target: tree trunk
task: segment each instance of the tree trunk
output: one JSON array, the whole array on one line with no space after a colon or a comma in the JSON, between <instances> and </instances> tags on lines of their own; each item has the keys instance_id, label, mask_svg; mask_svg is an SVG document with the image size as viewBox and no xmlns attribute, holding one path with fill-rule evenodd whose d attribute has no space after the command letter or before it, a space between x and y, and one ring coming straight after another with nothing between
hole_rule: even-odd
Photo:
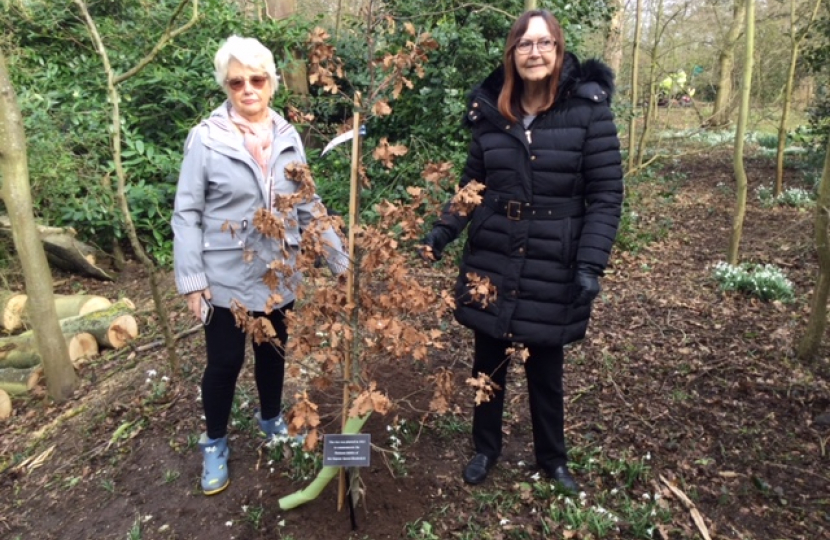
<instances>
[{"instance_id":1,"label":"tree trunk","mask_svg":"<svg viewBox=\"0 0 830 540\"><path fill-rule=\"evenodd\" d=\"M797 357L802 360L812 360L816 355L821 344L827 321L827 303L830 290L830 235L828 235L828 226L830 222L830 170L830 139L827 144L823 171L816 203L814 232L819 265L819 270L811 304L810 314L805 332L797 348Z\"/></svg>"},{"instance_id":2,"label":"tree trunk","mask_svg":"<svg viewBox=\"0 0 830 540\"><path fill-rule=\"evenodd\" d=\"M61 332L54 304L52 279L44 250L35 225L29 180L23 122L9 77L4 54L0 51L0 170L3 178L2 197L13 225L12 233L14 244L22 265L27 293L31 301L29 313L34 323L34 331L38 349L43 359L48 395L56 402L66 401L78 387L78 380L68 354L67 348Z\"/></svg>"},{"instance_id":3,"label":"tree trunk","mask_svg":"<svg viewBox=\"0 0 830 540\"><path fill-rule=\"evenodd\" d=\"M735 49L741 34L741 30L744 26L745 14L745 0L735 0L733 8L733 19L729 30L725 38L722 50L720 52L718 64L718 87L712 114L705 125L714 127L727 125L729 121L730 104L731 100Z\"/></svg>"},{"instance_id":4,"label":"tree trunk","mask_svg":"<svg viewBox=\"0 0 830 540\"><path fill-rule=\"evenodd\" d=\"M739 247L742 235L743 222L746 210L747 178L743 160L744 141L749 113L752 82L754 48L755 18L755 0L746 0L746 53L742 87L742 96L738 124L736 128L733 165L736 182L736 202L732 230L726 261L733 265L737 265L739 258Z\"/></svg>"},{"instance_id":5,"label":"tree trunk","mask_svg":"<svg viewBox=\"0 0 830 540\"><path fill-rule=\"evenodd\" d=\"M635 18L635 31L633 44L632 59L631 92L631 107L632 111L637 111L638 89L638 69L640 44L642 23L641 24L642 4L642 0L637 0ZM632 114L629 122L628 145L628 159L627 170L629 174L634 169L636 130L636 115ZM652 107L657 104L651 104Z\"/></svg>"},{"instance_id":6,"label":"tree trunk","mask_svg":"<svg viewBox=\"0 0 830 540\"><path fill-rule=\"evenodd\" d=\"M621 66L624 47L622 38L624 26L624 17L625 13L624 0L608 0L608 4L614 11L607 30L603 55L605 63L612 69L615 74L619 72Z\"/></svg>"}]
</instances>

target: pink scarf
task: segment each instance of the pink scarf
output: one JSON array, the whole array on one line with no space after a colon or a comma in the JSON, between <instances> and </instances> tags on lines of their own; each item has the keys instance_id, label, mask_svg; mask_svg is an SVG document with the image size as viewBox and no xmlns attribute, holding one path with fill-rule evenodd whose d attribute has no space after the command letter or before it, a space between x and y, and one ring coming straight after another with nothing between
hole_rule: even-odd
<instances>
[{"instance_id":1,"label":"pink scarf","mask_svg":"<svg viewBox=\"0 0 830 540\"><path fill-rule=\"evenodd\" d=\"M263 173L263 177L267 179L268 173L268 163L270 158L273 139L273 129L274 123L273 118L269 117L266 121L255 123L249 121L244 118L231 107L230 110L230 120L239 128L243 135L245 146L260 167Z\"/></svg>"}]
</instances>

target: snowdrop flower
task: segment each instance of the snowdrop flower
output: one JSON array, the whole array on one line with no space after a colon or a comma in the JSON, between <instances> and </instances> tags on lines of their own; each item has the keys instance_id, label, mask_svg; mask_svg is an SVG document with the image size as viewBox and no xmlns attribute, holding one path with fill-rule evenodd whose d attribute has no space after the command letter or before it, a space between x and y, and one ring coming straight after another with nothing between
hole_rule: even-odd
<instances>
[{"instance_id":1,"label":"snowdrop flower","mask_svg":"<svg viewBox=\"0 0 830 540\"><path fill-rule=\"evenodd\" d=\"M231 527L233 524L233 522L231 521L227 521L225 524L226 527Z\"/></svg>"},{"instance_id":2,"label":"snowdrop flower","mask_svg":"<svg viewBox=\"0 0 830 540\"><path fill-rule=\"evenodd\" d=\"M168 376L164 376L160 379L164 382L168 382L170 380Z\"/></svg>"},{"instance_id":3,"label":"snowdrop flower","mask_svg":"<svg viewBox=\"0 0 830 540\"><path fill-rule=\"evenodd\" d=\"M532 475L531 474L531 479L535 481L539 481L541 477L541 476L539 472L537 472Z\"/></svg>"},{"instance_id":4,"label":"snowdrop flower","mask_svg":"<svg viewBox=\"0 0 830 540\"><path fill-rule=\"evenodd\" d=\"M500 526L504 526L508 524L511 521L508 519L504 518L499 521Z\"/></svg>"},{"instance_id":5,"label":"snowdrop flower","mask_svg":"<svg viewBox=\"0 0 830 540\"><path fill-rule=\"evenodd\" d=\"M156 376L157 375L157 371L155 369L151 369L147 371L147 375L151 378Z\"/></svg>"}]
</instances>

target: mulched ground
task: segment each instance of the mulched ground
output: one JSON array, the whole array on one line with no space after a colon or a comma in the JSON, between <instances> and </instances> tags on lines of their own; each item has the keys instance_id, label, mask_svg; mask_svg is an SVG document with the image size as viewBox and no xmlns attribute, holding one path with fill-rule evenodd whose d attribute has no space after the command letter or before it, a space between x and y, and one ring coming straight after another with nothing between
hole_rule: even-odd
<instances>
[{"instance_id":1,"label":"mulched ground","mask_svg":"<svg viewBox=\"0 0 830 540\"><path fill-rule=\"evenodd\" d=\"M608 456L648 456L649 470L642 487L666 492L673 519L655 538L701 538L689 510L661 484L661 476L691 497L712 537L749 540L826 538L830 536L830 482L828 448L830 426L815 422L830 406L828 346L811 365L795 360L793 348L805 327L817 265L812 238L812 212L789 208L761 209L753 188L770 183L775 171L770 159L749 159L750 196L741 246L741 260L779 265L795 283L797 300L790 304L765 303L743 295L719 292L711 279L711 265L725 258L732 223L733 191L731 154L715 153L672 163L650 182L628 187L644 201L637 209L641 229L654 235L654 241L635 253L615 252L587 339L567 351L568 437L576 455L598 447ZM291 511L280 511L276 500L308 484L288 478L289 462L270 463L249 421L254 404L241 400L240 422L231 429L231 485L223 494L207 498L199 492L200 458L191 441L202 429L198 387L205 346L199 331L178 340L184 374L174 377L166 391L153 394L153 383L171 374L163 348L151 345L159 336L146 335L135 344L140 350L107 354L79 369L84 385L71 402L56 407L37 397L15 400L15 415L0 425L0 537L12 539L253 539L542 538L544 528L523 502L505 503L518 482L528 477L533 450L521 367L514 364L509 388L504 455L485 485L471 489L460 480L460 469L470 455L469 428L473 393L462 385L470 369L470 334L445 320L447 348L433 351L425 364L390 364L375 372L379 385L395 402L395 411L384 417L373 415L366 427L375 446L370 467L360 470L366 500L356 511L354 533L348 509L337 510L337 485L330 484L318 499ZM112 284L67 277L60 292L86 291L114 298L127 295L138 304L145 334L154 327L142 271L132 266ZM424 381L441 367L451 370L460 389L453 404L457 413L439 418L427 412L433 389ZM338 423L340 390L315 395L330 433ZM406 419L402 469L394 464L387 427L396 419ZM167 277L165 285L176 331L185 331L193 325ZM413 273L437 287L449 287L453 279L452 267L418 268ZM584 466L577 476L588 494L610 489L606 476ZM52 453L36 468L16 465L53 447ZM246 371L239 386L244 395L253 396L251 374ZM634 538L626 526L607 538ZM112 436L127 422L134 422L123 439ZM413 524L426 521L432 525L432 537ZM798 182L789 171L788 186Z\"/></svg>"}]
</instances>

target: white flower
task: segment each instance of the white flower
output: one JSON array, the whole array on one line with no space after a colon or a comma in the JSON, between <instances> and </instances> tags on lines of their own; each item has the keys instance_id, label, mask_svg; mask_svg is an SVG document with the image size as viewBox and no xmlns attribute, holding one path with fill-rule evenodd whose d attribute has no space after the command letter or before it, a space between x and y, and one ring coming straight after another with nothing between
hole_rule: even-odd
<instances>
[{"instance_id":1,"label":"white flower","mask_svg":"<svg viewBox=\"0 0 830 540\"><path fill-rule=\"evenodd\" d=\"M147 371L147 375L151 378L156 376L157 375L157 371L155 369L151 369Z\"/></svg>"},{"instance_id":2,"label":"white flower","mask_svg":"<svg viewBox=\"0 0 830 540\"><path fill-rule=\"evenodd\" d=\"M541 476L539 472L537 472L532 475L531 474L531 479L535 481L536 481L540 480Z\"/></svg>"},{"instance_id":3,"label":"white flower","mask_svg":"<svg viewBox=\"0 0 830 540\"><path fill-rule=\"evenodd\" d=\"M499 521L500 526L504 526L508 524L511 521L508 519L504 518Z\"/></svg>"},{"instance_id":4,"label":"white flower","mask_svg":"<svg viewBox=\"0 0 830 540\"><path fill-rule=\"evenodd\" d=\"M233 524L233 522L231 521L227 521L225 524L226 527L231 527Z\"/></svg>"},{"instance_id":5,"label":"white flower","mask_svg":"<svg viewBox=\"0 0 830 540\"><path fill-rule=\"evenodd\" d=\"M167 382L170 380L168 376L163 376L161 379L162 381Z\"/></svg>"}]
</instances>

